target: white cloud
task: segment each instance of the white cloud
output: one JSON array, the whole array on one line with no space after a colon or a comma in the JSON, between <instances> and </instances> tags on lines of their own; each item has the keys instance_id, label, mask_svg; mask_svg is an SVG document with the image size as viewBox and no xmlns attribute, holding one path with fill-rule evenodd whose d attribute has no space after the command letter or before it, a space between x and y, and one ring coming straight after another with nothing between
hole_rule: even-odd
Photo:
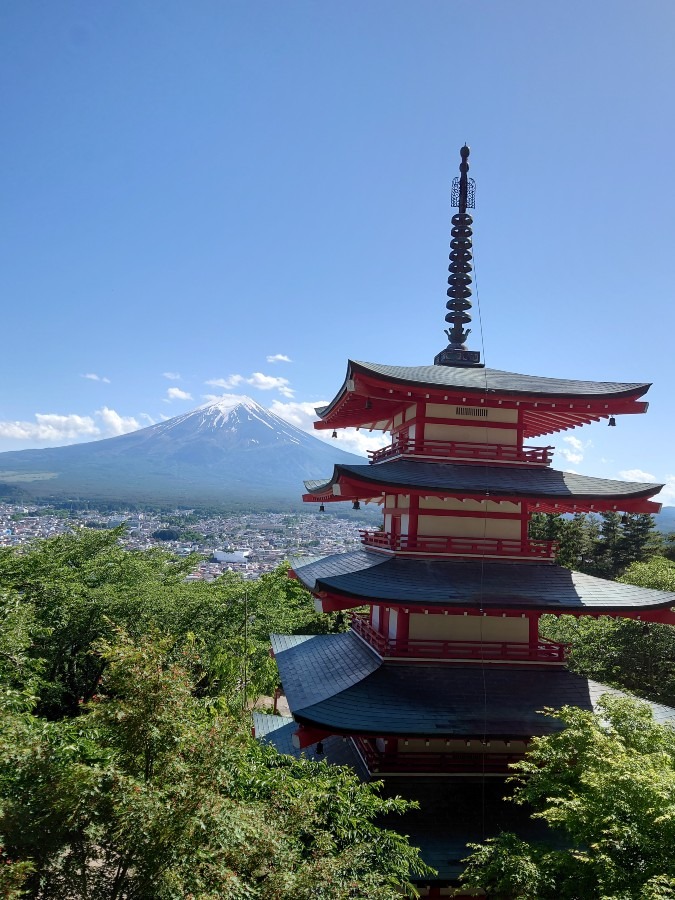
<instances>
[{"instance_id":1,"label":"white cloud","mask_svg":"<svg viewBox=\"0 0 675 900\"><path fill-rule=\"evenodd\" d=\"M82 378L94 381L106 383L111 383L109 378L104 376L100 376L94 373L88 373L80 376Z\"/></svg>"},{"instance_id":2,"label":"white cloud","mask_svg":"<svg viewBox=\"0 0 675 900\"><path fill-rule=\"evenodd\" d=\"M178 373L174 372L165 372L161 374L163 375L163 377L169 380L180 380L182 376Z\"/></svg>"},{"instance_id":3,"label":"white cloud","mask_svg":"<svg viewBox=\"0 0 675 900\"><path fill-rule=\"evenodd\" d=\"M246 379L246 383L260 390L278 390L281 395L288 398L293 398L294 392L290 387L288 380L284 378L265 375L259 372L254 372L250 378Z\"/></svg>"},{"instance_id":4,"label":"white cloud","mask_svg":"<svg viewBox=\"0 0 675 900\"><path fill-rule=\"evenodd\" d=\"M92 417L73 414L66 415L37 413L34 421L0 421L0 437L20 441L33 441L43 443L69 442L78 439L95 437L99 435L99 430Z\"/></svg>"},{"instance_id":5,"label":"white cloud","mask_svg":"<svg viewBox=\"0 0 675 900\"><path fill-rule=\"evenodd\" d=\"M380 432L371 432L360 430L353 428L346 429L338 430L338 440L333 442L343 450L362 456L366 456L368 450L376 450L388 445L388 435L384 435Z\"/></svg>"},{"instance_id":6,"label":"white cloud","mask_svg":"<svg viewBox=\"0 0 675 900\"><path fill-rule=\"evenodd\" d=\"M619 477L625 480L635 482L653 483L657 481L656 476L639 469L632 469L628 470L623 470L619 472Z\"/></svg>"},{"instance_id":7,"label":"white cloud","mask_svg":"<svg viewBox=\"0 0 675 900\"><path fill-rule=\"evenodd\" d=\"M284 354L276 354L272 355L268 355L265 360L269 363L282 362L287 362L289 363L293 361L286 355Z\"/></svg>"},{"instance_id":8,"label":"white cloud","mask_svg":"<svg viewBox=\"0 0 675 900\"><path fill-rule=\"evenodd\" d=\"M668 505L670 506L675 505L675 475L666 475L665 481L665 485L661 492L654 498L656 500L664 505Z\"/></svg>"},{"instance_id":9,"label":"white cloud","mask_svg":"<svg viewBox=\"0 0 675 900\"><path fill-rule=\"evenodd\" d=\"M331 439L332 430L315 430L312 423L317 420L315 407L325 406L328 401L320 400L312 402L304 402L294 401L285 403L276 399L270 407L270 411L312 435L336 446L345 451L366 457L368 450L375 450L387 445L387 437L380 432L369 432L352 428L338 430L338 441Z\"/></svg>"},{"instance_id":10,"label":"white cloud","mask_svg":"<svg viewBox=\"0 0 675 900\"><path fill-rule=\"evenodd\" d=\"M238 386L244 381L244 377L241 375L234 374L226 378L214 379L208 380L204 383L210 386L224 388L222 389L227 389Z\"/></svg>"},{"instance_id":11,"label":"white cloud","mask_svg":"<svg viewBox=\"0 0 675 900\"><path fill-rule=\"evenodd\" d=\"M580 463L583 459L583 453L579 453L569 450L566 448L559 448L555 451L559 454L568 462L575 464Z\"/></svg>"},{"instance_id":12,"label":"white cloud","mask_svg":"<svg viewBox=\"0 0 675 900\"><path fill-rule=\"evenodd\" d=\"M299 428L317 437L321 436L321 432L317 431L313 428L313 423L317 418L315 411L315 407L326 406L328 401L302 402L297 401L285 402L275 399L269 408L271 412L279 416Z\"/></svg>"},{"instance_id":13,"label":"white cloud","mask_svg":"<svg viewBox=\"0 0 675 900\"><path fill-rule=\"evenodd\" d=\"M230 375L228 378L211 379L204 382L209 386L222 388L226 390L245 384L250 386L259 390L277 390L283 397L292 398L294 393L287 378L266 375L259 372L254 372L249 378L239 374Z\"/></svg>"},{"instance_id":14,"label":"white cloud","mask_svg":"<svg viewBox=\"0 0 675 900\"><path fill-rule=\"evenodd\" d=\"M167 398L165 398L165 402L170 402L176 400L193 400L192 395L188 392L176 387L172 387L167 390Z\"/></svg>"},{"instance_id":15,"label":"white cloud","mask_svg":"<svg viewBox=\"0 0 675 900\"><path fill-rule=\"evenodd\" d=\"M569 435L562 438L568 446L558 447L555 452L561 456L565 461L573 464L577 464L583 462L585 450L592 446L592 442L588 441L584 442L574 436Z\"/></svg>"},{"instance_id":16,"label":"white cloud","mask_svg":"<svg viewBox=\"0 0 675 900\"><path fill-rule=\"evenodd\" d=\"M0 421L0 438L32 444L60 445L115 436L136 430L142 426L135 417L121 415L114 410L104 406L95 412L93 416L72 414L35 414L35 421ZM153 421L147 414L143 414L143 418Z\"/></svg>"},{"instance_id":17,"label":"white cloud","mask_svg":"<svg viewBox=\"0 0 675 900\"><path fill-rule=\"evenodd\" d=\"M114 410L104 406L95 413L102 423L102 436L116 436L137 430L142 426L136 418L122 416Z\"/></svg>"}]
</instances>

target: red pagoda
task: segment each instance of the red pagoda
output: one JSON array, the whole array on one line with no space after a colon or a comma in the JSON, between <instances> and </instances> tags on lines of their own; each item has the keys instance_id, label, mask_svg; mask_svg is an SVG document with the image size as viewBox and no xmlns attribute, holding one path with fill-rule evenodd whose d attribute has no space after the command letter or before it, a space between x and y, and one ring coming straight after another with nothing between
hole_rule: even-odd
<instances>
[{"instance_id":1,"label":"red pagoda","mask_svg":"<svg viewBox=\"0 0 675 900\"><path fill-rule=\"evenodd\" d=\"M651 499L662 485L613 481L551 469L552 446L531 446L528 441L604 419L614 426L616 415L646 413L648 384L580 381L523 375L485 368L478 352L466 349L471 303L473 179L468 177L468 146L461 149L460 176L453 182L453 215L446 322L449 344L429 366L409 367L349 361L345 381L329 405L318 410L317 429L355 427L388 433L391 441L362 465L336 465L330 478L306 483L305 501L318 504L375 502L383 506L382 528L363 532L361 549L317 559L297 559L292 574L313 593L320 611L351 610L351 630L338 635L272 636L273 649L293 718L256 716L256 734L286 752L302 752L353 765L365 778L384 778L387 791L420 800L421 808L402 823L387 823L410 835L439 875L422 886L422 897L451 895L468 843L506 828L526 834L533 824L511 804L501 804L508 765L522 756L530 739L562 727L540 710L570 704L591 710L600 694L612 690L567 670L565 646L540 637L539 620L543 614L608 615L675 624L674 595L591 577L555 564L556 545L527 536L532 513L653 513L661 507ZM675 716L675 710L654 707L659 719Z\"/></svg>"}]
</instances>

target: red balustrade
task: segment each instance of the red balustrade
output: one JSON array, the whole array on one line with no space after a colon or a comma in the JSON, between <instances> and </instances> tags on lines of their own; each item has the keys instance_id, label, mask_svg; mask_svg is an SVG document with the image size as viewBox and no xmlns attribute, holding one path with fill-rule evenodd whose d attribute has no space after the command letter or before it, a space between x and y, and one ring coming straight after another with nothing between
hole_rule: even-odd
<instances>
[{"instance_id":1,"label":"red balustrade","mask_svg":"<svg viewBox=\"0 0 675 900\"><path fill-rule=\"evenodd\" d=\"M540 639L533 645L524 642L504 641L474 641L405 639L389 638L376 631L370 623L367 615L355 613L351 615L351 628L372 646L380 656L391 658L407 658L428 659L521 662L534 662L563 665L568 655L568 645Z\"/></svg>"},{"instance_id":2,"label":"red balustrade","mask_svg":"<svg viewBox=\"0 0 675 900\"><path fill-rule=\"evenodd\" d=\"M385 532L360 530L361 540L365 546L398 552L432 555L481 556L510 557L544 559L554 559L559 545L554 541L507 539L434 536L421 536L414 538L406 536L393 536Z\"/></svg>"},{"instance_id":3,"label":"red balustrade","mask_svg":"<svg viewBox=\"0 0 675 900\"><path fill-rule=\"evenodd\" d=\"M402 456L409 456L419 458L432 458L452 460L508 462L532 465L547 466L551 464L553 447L520 447L513 445L426 440L422 444L411 438L395 440L388 446L376 451L368 451L369 460L371 464Z\"/></svg>"},{"instance_id":4,"label":"red balustrade","mask_svg":"<svg viewBox=\"0 0 675 900\"><path fill-rule=\"evenodd\" d=\"M425 772L444 773L483 773L500 774L509 772L509 764L521 760L523 754L482 752L470 753L417 752L379 753L370 741L356 736L354 740L370 771L384 774L396 772L417 773Z\"/></svg>"}]
</instances>

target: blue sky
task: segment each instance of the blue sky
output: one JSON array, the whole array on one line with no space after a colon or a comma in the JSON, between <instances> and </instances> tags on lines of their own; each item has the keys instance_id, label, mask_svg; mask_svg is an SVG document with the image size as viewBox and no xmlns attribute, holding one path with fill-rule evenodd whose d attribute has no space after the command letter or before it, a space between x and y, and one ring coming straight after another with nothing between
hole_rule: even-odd
<instances>
[{"instance_id":1,"label":"blue sky","mask_svg":"<svg viewBox=\"0 0 675 900\"><path fill-rule=\"evenodd\" d=\"M616 430L597 425L557 437L559 466L610 477L637 471L672 484L665 501L675 504L673 307L675 222L674 122L675 6L668 0L543 3L539 0L346 0L339 2L260 0L161 0L133 3L24 1L0 6L0 110L5 134L0 149L3 199L0 269L2 300L0 451L105 437L180 413L221 392L243 393L306 426L313 406L334 396L349 358L414 365L429 363L445 343L443 320L450 217L449 190L464 140L472 146L471 173L476 178L475 255L487 364L514 372L600 380L653 381L648 416L622 417ZM478 320L470 342L479 347Z\"/></svg>"}]
</instances>

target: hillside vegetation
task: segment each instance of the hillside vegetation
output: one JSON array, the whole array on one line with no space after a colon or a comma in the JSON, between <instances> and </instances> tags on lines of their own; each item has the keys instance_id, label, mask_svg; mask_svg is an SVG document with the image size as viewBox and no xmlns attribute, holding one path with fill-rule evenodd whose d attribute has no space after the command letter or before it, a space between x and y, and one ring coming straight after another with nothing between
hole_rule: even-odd
<instances>
[{"instance_id":1,"label":"hillside vegetation","mask_svg":"<svg viewBox=\"0 0 675 900\"><path fill-rule=\"evenodd\" d=\"M339 621L316 616L309 595L281 569L249 585L230 575L211 585L183 582L193 560L178 560L161 551L129 552L119 546L120 531L85 531L44 541L26 551L0 551L0 860L0 895L6 898L148 898L334 900L356 896L381 900L398 899L412 872L427 871L404 837L373 824L380 815L405 808L405 802L381 798L377 785L361 784L349 770L281 756L250 739L242 712L259 693L272 694L277 684L276 667L268 652L269 631L313 631L340 626Z\"/></svg>"}]
</instances>

